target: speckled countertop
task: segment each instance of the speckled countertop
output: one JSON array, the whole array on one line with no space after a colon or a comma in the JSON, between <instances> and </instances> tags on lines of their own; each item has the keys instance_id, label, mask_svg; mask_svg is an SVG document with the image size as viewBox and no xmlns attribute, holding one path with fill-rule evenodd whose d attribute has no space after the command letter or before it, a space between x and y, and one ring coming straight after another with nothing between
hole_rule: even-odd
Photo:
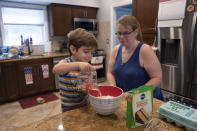
<instances>
[{"instance_id":1,"label":"speckled countertop","mask_svg":"<svg viewBox=\"0 0 197 131\"><path fill-rule=\"evenodd\" d=\"M8 59L0 60L0 63L10 62L19 61L27 60L36 59L47 58L51 58L60 57L69 56L69 52L64 53L56 52L55 53L51 52L52 53L46 53L42 55L36 55L30 56L32 55L28 56L24 56L17 58Z\"/></svg>"},{"instance_id":2,"label":"speckled countertop","mask_svg":"<svg viewBox=\"0 0 197 131\"><path fill-rule=\"evenodd\" d=\"M121 105L121 106L114 114L107 116L102 116L95 113L92 108L91 105L70 111L48 118L42 120L28 125L17 128L16 131L72 131L70 130L77 131L126 131L130 131L126 126L126 108L127 104L125 99L123 99ZM159 118L158 113L157 115L156 111L163 103L163 102L156 99L154 99L153 112L153 118ZM166 123L168 122L164 121L167 127L166 129L170 131L184 131L184 129L176 127L174 124ZM145 127L146 126L142 126L132 130L139 131L143 131Z\"/></svg>"}]
</instances>

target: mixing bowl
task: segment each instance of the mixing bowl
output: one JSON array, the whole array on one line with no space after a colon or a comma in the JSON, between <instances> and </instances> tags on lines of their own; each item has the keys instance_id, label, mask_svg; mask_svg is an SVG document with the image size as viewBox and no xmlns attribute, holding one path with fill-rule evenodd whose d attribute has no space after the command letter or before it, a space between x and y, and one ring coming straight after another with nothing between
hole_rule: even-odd
<instances>
[{"instance_id":1,"label":"mixing bowl","mask_svg":"<svg viewBox=\"0 0 197 131\"><path fill-rule=\"evenodd\" d=\"M98 86L98 90L92 89L91 89L88 91L90 100L90 104L91 104L95 112L102 115L109 115L115 112L118 107L120 106L122 98L123 93L122 89L118 88L119 87L109 86Z\"/></svg>"}]
</instances>

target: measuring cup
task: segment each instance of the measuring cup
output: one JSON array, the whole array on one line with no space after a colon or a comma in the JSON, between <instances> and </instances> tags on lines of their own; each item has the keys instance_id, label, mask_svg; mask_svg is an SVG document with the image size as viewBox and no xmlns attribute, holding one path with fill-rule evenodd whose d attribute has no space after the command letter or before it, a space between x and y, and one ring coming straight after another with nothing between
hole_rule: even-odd
<instances>
[{"instance_id":1,"label":"measuring cup","mask_svg":"<svg viewBox=\"0 0 197 131\"><path fill-rule=\"evenodd\" d=\"M90 90L94 90L98 91L99 95L100 94L100 90L98 89L97 82L97 73L98 72L94 71L86 74L80 74L78 77L78 88L82 90L85 89L86 91Z\"/></svg>"}]
</instances>

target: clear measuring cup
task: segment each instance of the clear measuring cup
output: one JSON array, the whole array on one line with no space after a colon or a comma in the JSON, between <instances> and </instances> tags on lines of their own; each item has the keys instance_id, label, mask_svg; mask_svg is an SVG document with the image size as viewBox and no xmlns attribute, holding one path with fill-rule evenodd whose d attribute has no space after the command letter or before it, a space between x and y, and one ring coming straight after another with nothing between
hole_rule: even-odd
<instances>
[{"instance_id":1,"label":"clear measuring cup","mask_svg":"<svg viewBox=\"0 0 197 131\"><path fill-rule=\"evenodd\" d=\"M96 71L92 71L92 72L85 74L80 74L78 77L78 88L81 89L90 90L94 90L98 91L98 92L100 96L100 90L98 89L97 80L97 73Z\"/></svg>"}]
</instances>

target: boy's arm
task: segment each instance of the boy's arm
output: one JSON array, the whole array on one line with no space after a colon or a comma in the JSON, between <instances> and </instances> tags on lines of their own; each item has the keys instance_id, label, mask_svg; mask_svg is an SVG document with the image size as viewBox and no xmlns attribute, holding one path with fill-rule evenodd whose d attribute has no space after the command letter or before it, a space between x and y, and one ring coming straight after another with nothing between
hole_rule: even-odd
<instances>
[{"instance_id":1,"label":"boy's arm","mask_svg":"<svg viewBox=\"0 0 197 131\"><path fill-rule=\"evenodd\" d=\"M85 62L75 62L67 63L66 60L61 60L60 62L53 67L53 73L59 75L64 74L72 70L79 69L83 72L86 73L84 72L89 72L94 70L93 68L89 63Z\"/></svg>"}]
</instances>

